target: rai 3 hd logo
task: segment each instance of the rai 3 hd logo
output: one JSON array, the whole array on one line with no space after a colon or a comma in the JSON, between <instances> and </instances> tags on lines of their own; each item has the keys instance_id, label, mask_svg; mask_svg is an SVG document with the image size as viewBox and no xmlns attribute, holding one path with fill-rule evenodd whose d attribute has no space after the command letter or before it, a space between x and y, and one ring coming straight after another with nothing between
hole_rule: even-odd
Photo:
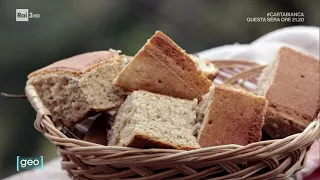
<instances>
[{"instance_id":1,"label":"rai 3 hd logo","mask_svg":"<svg viewBox=\"0 0 320 180\"><path fill-rule=\"evenodd\" d=\"M29 21L29 19L36 19L40 18L40 14L35 13L31 12L29 12L29 9L16 9L16 21Z\"/></svg>"}]
</instances>

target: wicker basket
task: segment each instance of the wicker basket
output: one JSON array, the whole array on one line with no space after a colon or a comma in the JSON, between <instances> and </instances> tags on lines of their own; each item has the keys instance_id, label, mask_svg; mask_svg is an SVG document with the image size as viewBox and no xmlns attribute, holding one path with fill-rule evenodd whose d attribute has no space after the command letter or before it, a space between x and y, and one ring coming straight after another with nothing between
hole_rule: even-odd
<instances>
[{"instance_id":1,"label":"wicker basket","mask_svg":"<svg viewBox=\"0 0 320 180\"><path fill-rule=\"evenodd\" d=\"M259 180L264 179L286 179L290 178L299 170L303 167L306 152L311 145L319 136L320 123L319 118L308 126L302 133L293 135L283 139L257 142L246 146L234 145L227 145L211 147L188 151L169 149L140 149L127 147L109 146L104 146L68 137L60 131L55 126L50 116L50 112L45 108L33 86L26 86L26 94L31 104L37 112L37 116L35 122L35 128L39 131L57 147L58 154L62 156L62 168L68 171L69 175L75 179L93 179L97 180L108 179L134 178L143 180L148 179L207 179L211 178L218 179L255 179ZM214 61L213 63L220 69L219 74L213 82L220 84L229 84L250 91L254 91L258 76L264 67L253 63L242 61Z\"/></svg>"}]
</instances>

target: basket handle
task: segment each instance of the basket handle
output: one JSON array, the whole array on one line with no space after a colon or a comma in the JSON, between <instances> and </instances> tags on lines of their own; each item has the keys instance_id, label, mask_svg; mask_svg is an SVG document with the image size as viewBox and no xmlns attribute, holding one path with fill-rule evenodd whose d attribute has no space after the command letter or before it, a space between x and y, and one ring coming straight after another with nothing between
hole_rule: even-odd
<instances>
[{"instance_id":1,"label":"basket handle","mask_svg":"<svg viewBox=\"0 0 320 180\"><path fill-rule=\"evenodd\" d=\"M41 122L45 115L51 117L51 113L50 112L44 105L42 101L38 95L36 91L34 86L30 84L27 83L26 87L25 88L26 97L27 97L32 106L35 110L37 113L37 115L35 121L35 127L39 130L41 130Z\"/></svg>"}]
</instances>

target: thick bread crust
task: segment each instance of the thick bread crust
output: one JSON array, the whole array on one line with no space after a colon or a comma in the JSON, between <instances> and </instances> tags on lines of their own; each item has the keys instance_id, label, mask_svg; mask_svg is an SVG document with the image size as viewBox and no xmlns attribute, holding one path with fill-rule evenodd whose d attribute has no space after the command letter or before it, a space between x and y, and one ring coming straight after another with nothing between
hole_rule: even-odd
<instances>
[{"instance_id":1,"label":"thick bread crust","mask_svg":"<svg viewBox=\"0 0 320 180\"><path fill-rule=\"evenodd\" d=\"M77 76L79 76L86 71L91 70L89 69L93 68L102 61L113 61L113 57L119 56L118 52L112 51L98 51L94 52L91 52L73 56L56 62L45 67L35 71L29 74L28 77L29 79L35 76L43 74L54 73L60 74L61 73L66 73L71 74Z\"/></svg>"},{"instance_id":2,"label":"thick bread crust","mask_svg":"<svg viewBox=\"0 0 320 180\"><path fill-rule=\"evenodd\" d=\"M267 133L272 139L281 139L291 135L294 134L302 132L306 127L307 126L301 126L301 125L287 119L279 117L267 115L265 118L265 122L263 127L263 131Z\"/></svg>"},{"instance_id":3,"label":"thick bread crust","mask_svg":"<svg viewBox=\"0 0 320 180\"><path fill-rule=\"evenodd\" d=\"M286 107L287 111L281 110L282 113L289 111L288 115L294 119L300 121L304 124L306 120L309 124L315 118L319 110L320 106L320 61L315 58L301 53L286 47L282 47L279 52L277 59L278 63L274 74L268 76L273 76L273 80L265 95L269 102L269 106Z\"/></svg>"},{"instance_id":4,"label":"thick bread crust","mask_svg":"<svg viewBox=\"0 0 320 180\"><path fill-rule=\"evenodd\" d=\"M259 78L258 87L269 102L265 123L263 129L269 136L276 139L279 138L283 138L303 131L316 116L320 109L320 60L308 55L307 55L286 47L284 47L279 50L278 55L274 63L269 65Z\"/></svg>"},{"instance_id":5,"label":"thick bread crust","mask_svg":"<svg viewBox=\"0 0 320 180\"><path fill-rule=\"evenodd\" d=\"M201 147L208 147L218 145L231 144L246 145L250 143L260 141L262 134L262 128L264 120L264 116L266 112L267 102L263 96L256 96L250 93L229 87L216 85L211 101L212 101L209 110L205 116L203 123L198 136L198 140Z\"/></svg>"},{"instance_id":6,"label":"thick bread crust","mask_svg":"<svg viewBox=\"0 0 320 180\"><path fill-rule=\"evenodd\" d=\"M206 68L208 67L198 67L202 72L209 80L213 80L218 74L219 70L218 68L215 68L214 64L211 62L203 60L204 62L202 63L208 64L206 63L211 63L212 67L211 66L209 71L209 69ZM127 56L127 64L134 58L131 56ZM196 55L189 54L189 56L193 57ZM193 61L197 63L195 60Z\"/></svg>"},{"instance_id":7,"label":"thick bread crust","mask_svg":"<svg viewBox=\"0 0 320 180\"><path fill-rule=\"evenodd\" d=\"M201 70L198 69L193 61L188 54L187 54L176 44L168 37L158 30L152 37L130 62L120 73L114 81L114 84L123 88L129 91L138 90L140 89L152 92L171 96L191 100L195 98L201 99L202 95L208 92L212 82L202 74Z\"/></svg>"},{"instance_id":8,"label":"thick bread crust","mask_svg":"<svg viewBox=\"0 0 320 180\"><path fill-rule=\"evenodd\" d=\"M127 146L131 147L142 148L156 148L173 149L190 150L197 149L197 147L178 146L175 146L171 144L163 142L158 141L154 138L149 135L137 134L135 134L132 138Z\"/></svg>"},{"instance_id":9,"label":"thick bread crust","mask_svg":"<svg viewBox=\"0 0 320 180\"><path fill-rule=\"evenodd\" d=\"M285 114L280 112L276 109L272 107L268 107L263 128L264 132L266 132L271 138L275 139L279 139L284 138L291 135L302 132L306 127L307 127L308 123L297 121L293 119L289 116Z\"/></svg>"}]
</instances>

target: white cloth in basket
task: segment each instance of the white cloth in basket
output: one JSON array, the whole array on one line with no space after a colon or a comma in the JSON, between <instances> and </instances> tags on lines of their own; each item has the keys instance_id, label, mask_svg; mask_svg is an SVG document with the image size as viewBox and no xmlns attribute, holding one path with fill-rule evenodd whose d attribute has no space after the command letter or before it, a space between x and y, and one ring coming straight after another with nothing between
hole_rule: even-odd
<instances>
[{"instance_id":1,"label":"white cloth in basket","mask_svg":"<svg viewBox=\"0 0 320 180\"><path fill-rule=\"evenodd\" d=\"M232 45L227 45L214 48L197 53L201 58L209 60L245 60L252 61L256 62L260 64L266 64L274 59L280 47L285 46L293 48L305 53L313 56L319 59L319 27L296 26L294 27L288 27L273 31L259 38L250 44L240 44L236 43Z\"/></svg>"}]
</instances>

